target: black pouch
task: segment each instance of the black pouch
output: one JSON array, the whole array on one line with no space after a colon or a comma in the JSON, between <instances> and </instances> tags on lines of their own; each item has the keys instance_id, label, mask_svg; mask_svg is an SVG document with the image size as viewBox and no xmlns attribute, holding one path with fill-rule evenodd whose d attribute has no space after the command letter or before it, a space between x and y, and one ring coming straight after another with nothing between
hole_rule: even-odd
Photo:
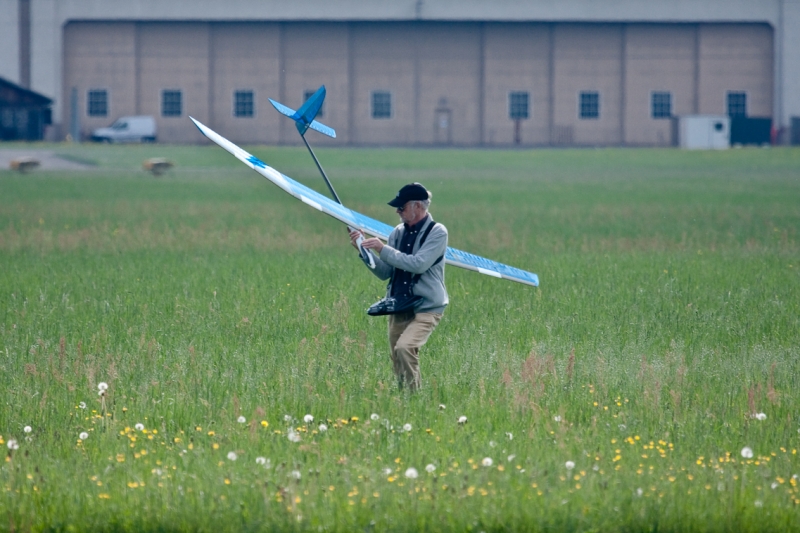
<instances>
[{"instance_id":1,"label":"black pouch","mask_svg":"<svg viewBox=\"0 0 800 533\"><path fill-rule=\"evenodd\" d=\"M378 316L394 314L399 314L412 312L417 304L422 300L422 296L410 296L401 298L387 297L380 300L368 308L367 313L371 316Z\"/></svg>"}]
</instances>

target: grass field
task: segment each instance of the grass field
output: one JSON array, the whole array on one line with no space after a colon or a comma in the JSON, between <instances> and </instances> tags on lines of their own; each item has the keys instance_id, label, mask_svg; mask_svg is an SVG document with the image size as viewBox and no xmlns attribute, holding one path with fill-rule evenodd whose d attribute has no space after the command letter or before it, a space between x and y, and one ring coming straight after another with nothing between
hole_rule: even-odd
<instances>
[{"instance_id":1,"label":"grass field","mask_svg":"<svg viewBox=\"0 0 800 533\"><path fill-rule=\"evenodd\" d=\"M407 182L420 181L434 192L432 212L450 231L450 245L538 273L542 285L537 289L447 267L450 308L422 354L423 390L410 396L395 389L387 352L385 320L368 317L365 310L385 288L358 260L342 225L296 201L216 147L56 146L47 147L91 167L82 172L0 173L0 369L4 401L0 413L0 441L7 456L0 469L0 531L800 531L800 149L745 149L711 153L668 150L485 150L319 149L318 154L346 205L393 225L397 217L385 203ZM325 186L300 148L253 148L260 159L322 192ZM158 180L140 170L142 159L163 155L176 162L176 169Z\"/></svg>"}]
</instances>

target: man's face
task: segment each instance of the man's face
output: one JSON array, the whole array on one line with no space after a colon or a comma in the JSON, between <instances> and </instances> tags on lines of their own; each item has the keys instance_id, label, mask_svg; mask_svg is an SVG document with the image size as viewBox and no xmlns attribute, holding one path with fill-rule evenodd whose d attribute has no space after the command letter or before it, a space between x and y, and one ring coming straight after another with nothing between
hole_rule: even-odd
<instances>
[{"instance_id":1,"label":"man's face","mask_svg":"<svg viewBox=\"0 0 800 533\"><path fill-rule=\"evenodd\" d=\"M417 215L418 206L416 201L409 201L402 207L396 209L401 221L406 224L413 223Z\"/></svg>"}]
</instances>

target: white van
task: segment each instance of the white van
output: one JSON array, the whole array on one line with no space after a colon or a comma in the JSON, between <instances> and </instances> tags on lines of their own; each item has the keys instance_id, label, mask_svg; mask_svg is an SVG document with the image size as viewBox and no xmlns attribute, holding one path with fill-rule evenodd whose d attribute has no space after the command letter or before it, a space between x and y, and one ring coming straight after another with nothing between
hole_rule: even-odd
<instances>
[{"instance_id":1,"label":"white van","mask_svg":"<svg viewBox=\"0 0 800 533\"><path fill-rule=\"evenodd\" d=\"M151 116L128 116L119 118L109 127L99 128L94 130L91 137L92 141L101 142L156 142L156 124L155 119Z\"/></svg>"}]
</instances>

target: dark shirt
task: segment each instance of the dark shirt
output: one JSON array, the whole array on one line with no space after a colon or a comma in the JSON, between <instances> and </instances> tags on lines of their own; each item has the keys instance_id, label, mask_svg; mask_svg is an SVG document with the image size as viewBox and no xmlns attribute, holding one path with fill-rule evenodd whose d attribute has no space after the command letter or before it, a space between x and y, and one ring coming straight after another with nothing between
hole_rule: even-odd
<instances>
[{"instance_id":1,"label":"dark shirt","mask_svg":"<svg viewBox=\"0 0 800 533\"><path fill-rule=\"evenodd\" d=\"M411 227L404 223L404 232L399 245L398 251L408 255L413 255L413 247L419 233L429 219L428 214L420 221ZM414 274L395 267L393 278L391 296L396 298L402 296L410 296L412 289L412 281Z\"/></svg>"}]
</instances>

